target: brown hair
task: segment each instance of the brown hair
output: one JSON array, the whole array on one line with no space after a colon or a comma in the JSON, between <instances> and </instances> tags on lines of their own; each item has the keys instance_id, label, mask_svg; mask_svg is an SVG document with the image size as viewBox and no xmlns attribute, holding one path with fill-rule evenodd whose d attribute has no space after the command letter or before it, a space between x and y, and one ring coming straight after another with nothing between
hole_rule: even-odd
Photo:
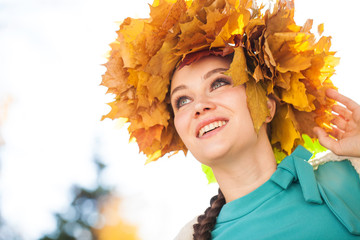
<instances>
[{"instance_id":1,"label":"brown hair","mask_svg":"<svg viewBox=\"0 0 360 240\"><path fill-rule=\"evenodd\" d=\"M211 238L211 232L213 229L216 223L217 216L219 215L220 211L225 203L225 198L223 194L219 188L218 193L218 194L211 198L210 203L210 207L209 207L205 210L204 214L199 216L197 220L198 220L198 223L193 225L194 231L194 235L193 233L194 240L210 240Z\"/></svg>"}]
</instances>

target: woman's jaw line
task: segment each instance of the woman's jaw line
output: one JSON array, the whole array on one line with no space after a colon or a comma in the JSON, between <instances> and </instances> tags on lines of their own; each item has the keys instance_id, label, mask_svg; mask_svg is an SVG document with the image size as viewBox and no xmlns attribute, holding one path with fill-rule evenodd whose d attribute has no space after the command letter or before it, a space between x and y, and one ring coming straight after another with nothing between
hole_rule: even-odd
<instances>
[{"instance_id":1,"label":"woman's jaw line","mask_svg":"<svg viewBox=\"0 0 360 240\"><path fill-rule=\"evenodd\" d=\"M219 159L213 159L210 164L216 178L220 187L223 192L227 202L228 202L243 196L254 190L268 180L276 170L276 161L270 144L267 139L267 135L258 136L255 146L243 148L241 152L235 152L221 156Z\"/></svg>"}]
</instances>

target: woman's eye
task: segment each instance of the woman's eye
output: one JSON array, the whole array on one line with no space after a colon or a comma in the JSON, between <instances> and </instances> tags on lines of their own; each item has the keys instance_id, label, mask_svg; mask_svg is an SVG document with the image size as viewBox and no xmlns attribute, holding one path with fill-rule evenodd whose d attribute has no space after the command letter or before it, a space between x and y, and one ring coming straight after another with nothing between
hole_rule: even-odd
<instances>
[{"instance_id":1,"label":"woman's eye","mask_svg":"<svg viewBox=\"0 0 360 240\"><path fill-rule=\"evenodd\" d=\"M218 79L214 81L211 85L212 90L214 90L225 85L228 85L229 83L227 80L223 79Z\"/></svg>"},{"instance_id":2,"label":"woman's eye","mask_svg":"<svg viewBox=\"0 0 360 240\"><path fill-rule=\"evenodd\" d=\"M190 101L190 99L186 97L181 97L176 101L176 105L177 109L178 109L183 106L189 103Z\"/></svg>"}]
</instances>

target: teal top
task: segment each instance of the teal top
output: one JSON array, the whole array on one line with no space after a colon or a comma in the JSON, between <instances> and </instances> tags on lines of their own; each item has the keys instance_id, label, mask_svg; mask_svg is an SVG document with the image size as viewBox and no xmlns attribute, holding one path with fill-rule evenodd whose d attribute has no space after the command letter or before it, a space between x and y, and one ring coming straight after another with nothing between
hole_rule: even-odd
<instances>
[{"instance_id":1,"label":"teal top","mask_svg":"<svg viewBox=\"0 0 360 240\"><path fill-rule=\"evenodd\" d=\"M250 239L274 239L278 240L285 239L307 239L326 240L360 239L360 181L359 176L349 161L345 160L340 162L329 162L320 166L315 172L307 160L313 155L300 145L293 153L282 161L275 172L267 182L252 192L242 197L224 205L217 219L216 225L212 233L213 240Z\"/></svg>"}]
</instances>

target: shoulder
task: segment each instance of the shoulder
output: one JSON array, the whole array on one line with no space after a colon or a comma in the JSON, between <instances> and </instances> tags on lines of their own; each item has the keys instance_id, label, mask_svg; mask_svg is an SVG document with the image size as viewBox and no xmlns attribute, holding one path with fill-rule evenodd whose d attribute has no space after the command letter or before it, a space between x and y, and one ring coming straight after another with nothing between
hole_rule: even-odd
<instances>
[{"instance_id":1,"label":"shoulder","mask_svg":"<svg viewBox=\"0 0 360 240\"><path fill-rule=\"evenodd\" d=\"M350 184L360 185L360 158L356 158L343 156L338 156L333 153L328 153L328 154L320 158L308 161L312 164L315 170L315 175L318 181L323 184L331 183L334 187L342 183L347 185ZM340 191L343 189L339 189Z\"/></svg>"},{"instance_id":2,"label":"shoulder","mask_svg":"<svg viewBox=\"0 0 360 240\"><path fill-rule=\"evenodd\" d=\"M330 152L325 155L319 158L317 158L309 160L309 163L316 169L320 166L324 165L325 163L334 162L338 162L349 161L352 166L359 176L360 176L360 158L354 157L344 156L340 156L335 154L331 152Z\"/></svg>"},{"instance_id":3,"label":"shoulder","mask_svg":"<svg viewBox=\"0 0 360 240\"><path fill-rule=\"evenodd\" d=\"M193 238L194 229L193 231L193 225L197 223L197 218L199 217L196 217L189 222L183 227L175 238L174 240L192 240Z\"/></svg>"},{"instance_id":4,"label":"shoulder","mask_svg":"<svg viewBox=\"0 0 360 240\"><path fill-rule=\"evenodd\" d=\"M360 158L355 158L338 156L332 153L330 153L321 158L309 161L313 165L316 170L314 172L322 198L330 209L338 219L351 233L360 234L360 179L359 175L360 165Z\"/></svg>"}]
</instances>

